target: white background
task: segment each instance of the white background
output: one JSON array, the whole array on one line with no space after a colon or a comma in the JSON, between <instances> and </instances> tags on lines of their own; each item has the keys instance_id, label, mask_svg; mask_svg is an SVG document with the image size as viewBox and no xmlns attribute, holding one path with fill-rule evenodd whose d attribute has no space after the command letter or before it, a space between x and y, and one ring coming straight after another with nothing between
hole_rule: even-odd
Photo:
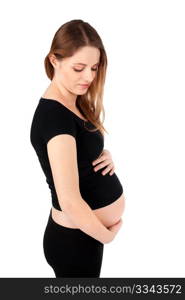
<instances>
[{"instance_id":1,"label":"white background","mask_svg":"<svg viewBox=\"0 0 185 300\"><path fill-rule=\"evenodd\" d=\"M105 138L105 146L111 153L116 167L115 171L123 185L126 198L126 207L123 218L122 228L112 243L105 245L101 277L185 277L184 215L185 211L185 94L185 2L176 0L134 1L48 1L1 1L0 13L1 47L1 95L0 114L1 146L0 164L1 174L0 229L0 277L54 277L54 272L47 263L43 253L42 240L51 205L50 192L29 139L31 121L39 99L50 82L45 73L44 66L44 59L48 52L55 32L64 23L73 19L81 19L91 24L97 31L101 37L108 56L108 65L104 97L105 117L104 124L109 133Z\"/></svg>"}]
</instances>

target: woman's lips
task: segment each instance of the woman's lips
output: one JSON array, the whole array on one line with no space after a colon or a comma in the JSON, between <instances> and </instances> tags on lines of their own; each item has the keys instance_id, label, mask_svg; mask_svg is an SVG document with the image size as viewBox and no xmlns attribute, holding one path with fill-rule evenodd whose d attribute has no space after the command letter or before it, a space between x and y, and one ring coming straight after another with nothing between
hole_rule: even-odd
<instances>
[{"instance_id":1,"label":"woman's lips","mask_svg":"<svg viewBox=\"0 0 185 300\"><path fill-rule=\"evenodd\" d=\"M90 85L85 85L81 84L79 85L83 88L88 88L89 86Z\"/></svg>"}]
</instances>

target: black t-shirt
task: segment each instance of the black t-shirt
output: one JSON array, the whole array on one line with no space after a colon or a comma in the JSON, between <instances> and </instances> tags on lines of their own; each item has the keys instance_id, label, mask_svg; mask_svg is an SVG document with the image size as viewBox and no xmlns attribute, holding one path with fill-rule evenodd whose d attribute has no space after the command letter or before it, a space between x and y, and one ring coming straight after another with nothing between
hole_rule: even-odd
<instances>
[{"instance_id":1,"label":"black t-shirt","mask_svg":"<svg viewBox=\"0 0 185 300\"><path fill-rule=\"evenodd\" d=\"M58 101L53 99L48 99L41 97L38 103L33 116L30 132L30 141L38 157L41 167L43 171L51 193L52 204L55 209L62 210L62 208L59 203L53 179L47 151L47 142L53 137L59 134L67 134L71 135L75 138L77 150L77 158L79 177L79 188L83 200L87 202L91 209L95 209L103 207L112 203L123 193L123 188L115 172L111 177L108 172L105 176L100 173L107 167L102 168L95 172L93 168L92 162L99 157L103 150L104 146L104 138L99 130L90 133L86 128L95 128L93 124L89 121L85 121L65 106Z\"/></svg>"}]
</instances>

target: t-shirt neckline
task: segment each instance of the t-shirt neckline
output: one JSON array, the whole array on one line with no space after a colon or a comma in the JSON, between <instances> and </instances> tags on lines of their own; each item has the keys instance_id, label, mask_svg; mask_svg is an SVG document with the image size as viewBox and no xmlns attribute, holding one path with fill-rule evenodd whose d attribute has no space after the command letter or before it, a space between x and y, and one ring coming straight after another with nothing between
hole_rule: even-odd
<instances>
[{"instance_id":1,"label":"t-shirt neckline","mask_svg":"<svg viewBox=\"0 0 185 300\"><path fill-rule=\"evenodd\" d=\"M85 123L89 123L89 120L87 120L87 121L81 118L71 110L65 106L65 105L58 101L59 100L48 98L42 97L41 96L40 101L48 101L57 103L62 106L67 110L71 112L72 114Z\"/></svg>"}]
</instances>

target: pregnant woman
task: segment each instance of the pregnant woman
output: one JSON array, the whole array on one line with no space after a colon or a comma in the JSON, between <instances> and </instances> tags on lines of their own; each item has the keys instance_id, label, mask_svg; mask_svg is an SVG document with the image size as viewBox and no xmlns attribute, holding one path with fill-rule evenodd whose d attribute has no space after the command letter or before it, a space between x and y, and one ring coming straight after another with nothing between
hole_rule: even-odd
<instances>
[{"instance_id":1,"label":"pregnant woman","mask_svg":"<svg viewBox=\"0 0 185 300\"><path fill-rule=\"evenodd\" d=\"M100 119L100 113L104 110L102 102L107 63L107 56L102 42L96 30L86 22L79 20L72 20L62 25L56 32L49 52L45 59L45 67L46 73L51 82L39 100L33 116L30 133L31 143L37 155L51 193L52 205L43 238L43 247L46 260L53 270L56 277L100 277L100 273L103 259L104 244L111 242L118 232L122 224L122 216L125 205L125 199L122 185L114 171L114 165L110 152L104 149L104 133L105 129Z\"/></svg>"}]
</instances>

